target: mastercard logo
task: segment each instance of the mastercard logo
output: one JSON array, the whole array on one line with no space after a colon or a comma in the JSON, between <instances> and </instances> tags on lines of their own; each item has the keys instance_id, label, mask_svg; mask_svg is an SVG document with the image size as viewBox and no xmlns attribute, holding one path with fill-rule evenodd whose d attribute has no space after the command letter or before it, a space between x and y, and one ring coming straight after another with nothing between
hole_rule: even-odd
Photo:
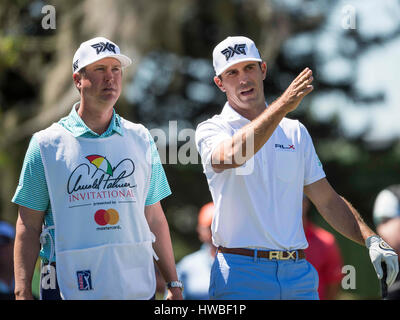
<instances>
[{"instance_id":1,"label":"mastercard logo","mask_svg":"<svg viewBox=\"0 0 400 320\"><path fill-rule=\"evenodd\" d=\"M99 225L104 226L108 224L113 225L117 224L119 220L119 216L118 212L114 209L109 209L107 210L101 209L95 212L94 218L95 222Z\"/></svg>"}]
</instances>

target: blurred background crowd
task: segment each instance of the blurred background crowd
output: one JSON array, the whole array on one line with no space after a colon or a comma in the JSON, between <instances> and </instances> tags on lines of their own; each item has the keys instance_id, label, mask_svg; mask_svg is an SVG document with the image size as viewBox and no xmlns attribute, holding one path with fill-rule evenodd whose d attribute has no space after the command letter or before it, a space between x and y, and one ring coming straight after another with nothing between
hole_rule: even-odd
<instances>
[{"instance_id":1,"label":"blurred background crowd","mask_svg":"<svg viewBox=\"0 0 400 320\"><path fill-rule=\"evenodd\" d=\"M0 229L5 230L0 247L8 252L0 257L1 274L10 269L12 231L17 215L17 207L10 202L16 188L26 148L33 133L46 127L68 113L73 103L80 99L73 84L71 66L72 56L81 42L96 36L104 36L119 44L121 50L134 60L133 65L125 70L123 92L116 107L119 114L129 120L143 124L149 129L162 129L168 136L164 166L173 194L162 202L170 226L176 262L205 246L204 236L198 237L198 212L211 198L199 159L195 164L169 161L174 152L184 145L193 145L189 150L195 150L193 138L176 136L184 129L195 129L198 123L221 111L226 98L214 84L211 53L214 46L228 35L245 35L255 40L268 67L265 89L266 100L270 103L279 96L302 69L310 66L314 75L314 90L289 117L298 119L305 124L312 136L315 147L330 183L358 209L367 223L374 228L378 225L373 215L375 201L379 192L390 185L400 183L400 105L400 78L400 2L388 0L343 1L313 0L134 0L85 0L79 1L1 0L0 8L0 219L12 225ZM354 265L356 272L356 286L345 290L338 284L333 299L379 299L380 287L366 250L359 250L359 246L339 235L310 207L307 217L313 224L330 232L337 245L342 265ZM398 224L391 227L391 233L400 234ZM177 130L170 131L170 121L176 121ZM1 281L12 287L12 281Z\"/></svg>"}]
</instances>

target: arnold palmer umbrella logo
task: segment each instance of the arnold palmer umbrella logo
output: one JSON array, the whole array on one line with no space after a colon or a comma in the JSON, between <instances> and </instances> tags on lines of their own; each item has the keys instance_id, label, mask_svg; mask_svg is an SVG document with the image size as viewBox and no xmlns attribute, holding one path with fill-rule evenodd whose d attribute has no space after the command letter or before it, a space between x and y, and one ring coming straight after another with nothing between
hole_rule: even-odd
<instances>
[{"instance_id":1,"label":"arnold palmer umbrella logo","mask_svg":"<svg viewBox=\"0 0 400 320\"><path fill-rule=\"evenodd\" d=\"M113 175L113 171L112 167L110 163L105 157L98 155L90 155L85 157L88 159L90 163L91 163L96 167L96 171L94 173L92 177L96 174L99 169L111 176Z\"/></svg>"},{"instance_id":2,"label":"arnold palmer umbrella logo","mask_svg":"<svg viewBox=\"0 0 400 320\"><path fill-rule=\"evenodd\" d=\"M111 161L102 155L93 154L85 157L85 161L77 166L71 173L67 182L67 191L70 195L77 192L88 191L86 192L95 191L107 190L126 189L130 189L136 187L136 186L133 174L135 170L135 164L131 159L127 158L120 161L117 165L113 166Z\"/></svg>"}]
</instances>

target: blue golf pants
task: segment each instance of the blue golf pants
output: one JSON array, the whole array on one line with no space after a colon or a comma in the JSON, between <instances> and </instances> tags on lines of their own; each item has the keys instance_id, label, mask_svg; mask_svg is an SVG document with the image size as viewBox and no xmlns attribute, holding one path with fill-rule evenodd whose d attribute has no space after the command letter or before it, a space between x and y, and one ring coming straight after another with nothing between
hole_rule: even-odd
<instances>
[{"instance_id":1,"label":"blue golf pants","mask_svg":"<svg viewBox=\"0 0 400 320\"><path fill-rule=\"evenodd\" d=\"M219 300L318 300L318 274L315 268L305 259L275 260L232 254L218 252L214 261L211 272L209 293L210 299Z\"/></svg>"}]
</instances>

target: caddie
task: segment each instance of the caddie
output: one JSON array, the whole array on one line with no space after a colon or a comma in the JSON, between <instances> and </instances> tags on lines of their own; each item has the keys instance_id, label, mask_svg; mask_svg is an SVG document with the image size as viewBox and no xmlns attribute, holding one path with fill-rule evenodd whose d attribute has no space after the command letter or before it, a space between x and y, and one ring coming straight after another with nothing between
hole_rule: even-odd
<instances>
[{"instance_id":1,"label":"caddie","mask_svg":"<svg viewBox=\"0 0 400 320\"><path fill-rule=\"evenodd\" d=\"M302 200L305 193L328 223L347 238L367 247L378 277L382 277L381 262L386 263L388 272L387 283L392 284L398 272L397 254L364 223L360 215L348 201L336 193L326 178L323 168L314 148L312 140L305 126L298 121L287 118L287 114L296 109L304 97L312 91L313 73L306 67L293 81L281 96L268 106L265 100L263 82L267 73L267 64L262 59L254 42L245 36L227 37L213 49L214 83L226 95L227 101L221 113L199 124L196 131L196 142L215 207L215 213L212 224L212 238L218 252L211 271L209 294L211 299L318 299L318 273L306 259L304 249L308 246L302 224Z\"/></svg>"},{"instance_id":2,"label":"caddie","mask_svg":"<svg viewBox=\"0 0 400 320\"><path fill-rule=\"evenodd\" d=\"M30 142L23 165L18 187L12 201L19 205L15 244L15 293L17 299L32 299L31 283L36 260L42 243L40 254L42 262L41 299L154 299L156 284L154 269L154 258L169 287L167 299L182 299L182 284L178 281L168 225L160 201L171 193L155 144L149 132L143 125L133 123L119 116L114 109L122 89L122 70L131 64L131 59L121 53L117 44L103 37L97 37L82 43L75 53L72 63L73 81L80 94L80 101L74 104L69 115L45 129L34 134Z\"/></svg>"}]
</instances>

